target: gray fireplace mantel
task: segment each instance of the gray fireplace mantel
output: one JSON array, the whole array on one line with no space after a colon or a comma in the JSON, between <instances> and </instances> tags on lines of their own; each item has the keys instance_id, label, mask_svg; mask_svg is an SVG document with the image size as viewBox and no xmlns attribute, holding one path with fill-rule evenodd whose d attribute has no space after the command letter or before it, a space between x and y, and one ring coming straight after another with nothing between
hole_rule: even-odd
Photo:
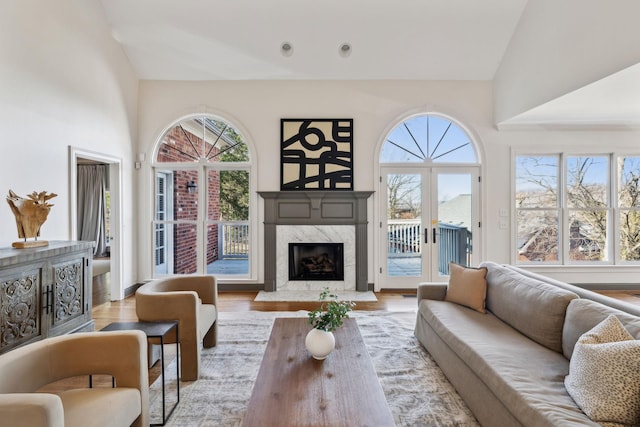
<instances>
[{"instance_id":1,"label":"gray fireplace mantel","mask_svg":"<svg viewBox=\"0 0 640 427\"><path fill-rule=\"evenodd\" d=\"M367 254L368 250L367 237L367 199L374 193L370 191L276 191L272 192L257 192L264 200L264 237L265 275L264 279L265 291L276 291L276 225L351 225L355 226L356 254L356 282L355 287L357 291L368 291L367 279L368 271Z\"/></svg>"}]
</instances>

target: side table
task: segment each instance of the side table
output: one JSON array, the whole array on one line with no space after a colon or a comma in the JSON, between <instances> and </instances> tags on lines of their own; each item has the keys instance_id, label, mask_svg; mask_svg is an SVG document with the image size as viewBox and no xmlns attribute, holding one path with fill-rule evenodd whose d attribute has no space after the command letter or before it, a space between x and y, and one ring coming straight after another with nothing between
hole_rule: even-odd
<instances>
[{"instance_id":1,"label":"side table","mask_svg":"<svg viewBox=\"0 0 640 427\"><path fill-rule=\"evenodd\" d=\"M180 399L180 390L179 369L180 365L179 354L179 322L176 320L173 321L153 322L114 322L101 329L101 331L138 330L144 332L148 338L159 339L161 352L161 368L162 390L162 424L151 424L151 426L164 426L167 420L174 411L178 404ZM175 328L176 338L176 382L177 400L170 412L167 415L166 411L164 361L164 338Z\"/></svg>"}]
</instances>

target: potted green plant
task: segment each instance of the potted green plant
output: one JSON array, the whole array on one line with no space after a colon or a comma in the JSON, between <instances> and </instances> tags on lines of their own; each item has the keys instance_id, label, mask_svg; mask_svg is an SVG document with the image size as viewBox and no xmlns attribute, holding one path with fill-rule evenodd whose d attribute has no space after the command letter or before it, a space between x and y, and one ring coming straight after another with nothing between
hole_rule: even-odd
<instances>
[{"instance_id":1,"label":"potted green plant","mask_svg":"<svg viewBox=\"0 0 640 427\"><path fill-rule=\"evenodd\" d=\"M331 292L326 286L321 293L319 299L321 303L320 307L308 313L308 321L313 327L306 336L305 343L307 350L311 353L313 357L319 360L325 359L335 347L335 339L333 332L342 325L345 318L349 318L349 313L356 304L351 301L340 301L337 294Z\"/></svg>"}]
</instances>

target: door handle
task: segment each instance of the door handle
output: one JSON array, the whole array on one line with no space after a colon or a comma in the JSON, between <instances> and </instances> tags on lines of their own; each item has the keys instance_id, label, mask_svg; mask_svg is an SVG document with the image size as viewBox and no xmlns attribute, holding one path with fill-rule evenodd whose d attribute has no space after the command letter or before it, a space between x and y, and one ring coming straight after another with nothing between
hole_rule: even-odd
<instances>
[{"instance_id":1,"label":"door handle","mask_svg":"<svg viewBox=\"0 0 640 427\"><path fill-rule=\"evenodd\" d=\"M424 231L424 243L427 244L428 244L428 228L425 228Z\"/></svg>"},{"instance_id":2,"label":"door handle","mask_svg":"<svg viewBox=\"0 0 640 427\"><path fill-rule=\"evenodd\" d=\"M435 226L432 230L433 242L435 245L436 241L436 230Z\"/></svg>"}]
</instances>

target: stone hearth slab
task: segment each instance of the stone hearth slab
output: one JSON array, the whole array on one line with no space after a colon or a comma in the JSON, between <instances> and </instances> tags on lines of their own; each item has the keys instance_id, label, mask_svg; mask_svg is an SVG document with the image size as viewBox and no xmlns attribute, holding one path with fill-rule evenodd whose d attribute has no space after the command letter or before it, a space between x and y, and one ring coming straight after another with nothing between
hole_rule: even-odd
<instances>
[{"instance_id":1,"label":"stone hearth slab","mask_svg":"<svg viewBox=\"0 0 640 427\"><path fill-rule=\"evenodd\" d=\"M260 291L254 300L257 302L307 302L305 301L314 302L319 301L319 295L320 291L278 291L270 292ZM340 300L368 302L376 302L377 298L373 292L369 291L364 292L354 291L338 290L336 292Z\"/></svg>"}]
</instances>

